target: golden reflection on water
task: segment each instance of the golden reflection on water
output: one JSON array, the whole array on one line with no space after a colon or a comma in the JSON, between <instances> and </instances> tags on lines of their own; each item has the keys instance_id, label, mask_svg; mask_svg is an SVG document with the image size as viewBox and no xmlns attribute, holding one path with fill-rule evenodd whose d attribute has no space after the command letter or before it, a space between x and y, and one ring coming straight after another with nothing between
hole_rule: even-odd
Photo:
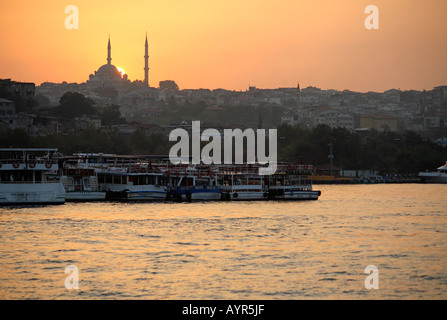
<instances>
[{"instance_id":1,"label":"golden reflection on water","mask_svg":"<svg viewBox=\"0 0 447 320\"><path fill-rule=\"evenodd\" d=\"M318 201L302 202L143 203L139 204L111 203L68 203L62 206L0 209L0 299L324 299L447 299L446 241L447 237L447 185L408 184L404 185L372 185L316 186L323 193ZM67 290L64 285L65 267L73 264L79 269L79 290ZM363 271L370 264L379 268L379 290L366 290L364 284L367 275Z\"/></svg>"}]
</instances>

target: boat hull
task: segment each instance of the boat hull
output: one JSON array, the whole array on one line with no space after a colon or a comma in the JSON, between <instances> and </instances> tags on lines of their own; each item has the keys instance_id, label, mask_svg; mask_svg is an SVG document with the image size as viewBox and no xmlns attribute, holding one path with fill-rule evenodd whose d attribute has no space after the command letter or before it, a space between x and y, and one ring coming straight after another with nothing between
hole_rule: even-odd
<instances>
[{"instance_id":1,"label":"boat hull","mask_svg":"<svg viewBox=\"0 0 447 320\"><path fill-rule=\"evenodd\" d=\"M268 198L268 194L267 192L259 191L235 191L231 192L227 192L223 193L222 199L226 200L237 201L256 201L267 200Z\"/></svg>"},{"instance_id":2,"label":"boat hull","mask_svg":"<svg viewBox=\"0 0 447 320\"><path fill-rule=\"evenodd\" d=\"M41 183L37 184L29 183L18 184L12 183L0 184L0 205L19 205L64 204L66 199L66 193L61 183Z\"/></svg>"},{"instance_id":3,"label":"boat hull","mask_svg":"<svg viewBox=\"0 0 447 320\"><path fill-rule=\"evenodd\" d=\"M210 200L208 201L215 200L219 200L221 199L221 195L220 191L210 192L204 192L196 191L198 192L193 192L191 195L191 200L201 201Z\"/></svg>"},{"instance_id":4,"label":"boat hull","mask_svg":"<svg viewBox=\"0 0 447 320\"><path fill-rule=\"evenodd\" d=\"M447 183L447 174L435 172L430 173L430 172L419 173L419 178L421 178L422 182L429 183Z\"/></svg>"},{"instance_id":5,"label":"boat hull","mask_svg":"<svg viewBox=\"0 0 447 320\"><path fill-rule=\"evenodd\" d=\"M149 191L143 191L145 190L141 191L128 191L126 192L127 196L127 200L134 201L161 201L166 199L166 196L167 192L165 191L157 191L153 190Z\"/></svg>"},{"instance_id":6,"label":"boat hull","mask_svg":"<svg viewBox=\"0 0 447 320\"><path fill-rule=\"evenodd\" d=\"M68 191L66 194L66 200L67 202L72 201L100 201L105 200L106 196L106 192L98 191Z\"/></svg>"},{"instance_id":7,"label":"boat hull","mask_svg":"<svg viewBox=\"0 0 447 320\"><path fill-rule=\"evenodd\" d=\"M318 200L318 198L321 194L321 191L307 190L292 190L272 189L270 193L270 196L272 200Z\"/></svg>"},{"instance_id":8,"label":"boat hull","mask_svg":"<svg viewBox=\"0 0 447 320\"><path fill-rule=\"evenodd\" d=\"M146 185L148 186L128 186L124 189L120 189L108 190L106 193L105 200L132 201L162 201L166 199L167 192L162 188L164 187Z\"/></svg>"},{"instance_id":9,"label":"boat hull","mask_svg":"<svg viewBox=\"0 0 447 320\"><path fill-rule=\"evenodd\" d=\"M191 190L174 190L170 192L170 199L180 201L208 201L221 200L221 193L219 189L193 189Z\"/></svg>"}]
</instances>

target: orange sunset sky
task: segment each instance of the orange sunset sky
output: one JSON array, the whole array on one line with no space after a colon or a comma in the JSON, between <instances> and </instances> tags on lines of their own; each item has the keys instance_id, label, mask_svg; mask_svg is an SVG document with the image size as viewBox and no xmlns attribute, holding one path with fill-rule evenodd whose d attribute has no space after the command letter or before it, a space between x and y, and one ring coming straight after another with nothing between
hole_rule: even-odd
<instances>
[{"instance_id":1,"label":"orange sunset sky","mask_svg":"<svg viewBox=\"0 0 447 320\"><path fill-rule=\"evenodd\" d=\"M447 0L441 0L267 0L107 0L47 0L42 1L22 0L0 0L0 78L33 82L39 85L43 82L85 82L91 74L107 61L107 38L110 33L112 48L112 64L125 70L130 80L144 80L144 40L147 31L149 45L150 85L156 87L161 80L175 80L181 89L207 88L211 89L246 90L249 85L261 88L295 87L299 81L301 87L314 86L325 89L381 92L393 88L423 90L447 84ZM363 24L366 18L365 9L371 3L379 8L379 30L367 30ZM70 4L79 8L79 30L65 29L65 8Z\"/></svg>"}]
</instances>

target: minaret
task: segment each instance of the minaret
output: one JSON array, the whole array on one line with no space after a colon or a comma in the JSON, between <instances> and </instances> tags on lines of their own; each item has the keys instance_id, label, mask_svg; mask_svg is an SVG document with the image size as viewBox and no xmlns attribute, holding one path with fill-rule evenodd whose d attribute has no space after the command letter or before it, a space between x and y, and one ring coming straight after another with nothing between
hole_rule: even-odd
<instances>
[{"instance_id":1,"label":"minaret","mask_svg":"<svg viewBox=\"0 0 447 320\"><path fill-rule=\"evenodd\" d=\"M108 47L108 51L107 64L110 65L111 65L111 59L112 61L111 54L111 47L110 40L110 36L109 34Z\"/></svg>"},{"instance_id":2,"label":"minaret","mask_svg":"<svg viewBox=\"0 0 447 320\"><path fill-rule=\"evenodd\" d=\"M144 60L145 58L144 76L144 85L147 87L149 87L149 68L148 57L149 59L148 52L148 44L147 37L147 33L146 31L145 49L145 53Z\"/></svg>"}]
</instances>

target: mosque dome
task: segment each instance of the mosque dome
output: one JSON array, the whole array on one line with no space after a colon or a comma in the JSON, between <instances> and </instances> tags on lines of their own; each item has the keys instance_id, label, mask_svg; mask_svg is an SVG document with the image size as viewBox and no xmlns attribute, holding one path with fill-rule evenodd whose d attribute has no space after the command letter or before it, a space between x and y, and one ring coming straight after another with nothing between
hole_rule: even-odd
<instances>
[{"instance_id":1,"label":"mosque dome","mask_svg":"<svg viewBox=\"0 0 447 320\"><path fill-rule=\"evenodd\" d=\"M130 80L128 79L128 75L121 69L115 66L111 63L112 59L111 55L111 51L110 36L109 37L107 49L107 63L99 67L99 69L92 74L89 75L89 79L86 83L91 86L100 86L104 87L108 85L109 86L117 86L117 87L129 84ZM146 73L148 72L147 61L148 57L147 52L147 35L146 37L146 43L145 45L146 53L145 57L146 61ZM145 75L146 79L148 78L148 75Z\"/></svg>"},{"instance_id":2,"label":"mosque dome","mask_svg":"<svg viewBox=\"0 0 447 320\"><path fill-rule=\"evenodd\" d=\"M104 64L96 71L95 76L101 78L105 80L119 79L123 78L121 73L114 65L110 64Z\"/></svg>"}]
</instances>

